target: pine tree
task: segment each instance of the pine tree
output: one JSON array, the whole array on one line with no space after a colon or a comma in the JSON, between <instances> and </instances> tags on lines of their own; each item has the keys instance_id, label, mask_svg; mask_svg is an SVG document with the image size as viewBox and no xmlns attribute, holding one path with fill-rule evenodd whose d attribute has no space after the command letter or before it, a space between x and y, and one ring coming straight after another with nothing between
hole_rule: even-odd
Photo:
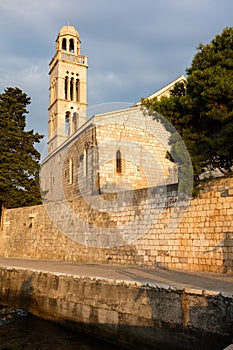
<instances>
[{"instance_id":1,"label":"pine tree","mask_svg":"<svg viewBox=\"0 0 233 350\"><path fill-rule=\"evenodd\" d=\"M192 116L192 120L193 130L201 136L196 146L196 152L203 153L205 160L204 165L208 166L212 169L218 169L225 174L230 171L233 164L233 144L232 140L233 124L233 28L225 28L220 36L218 35L207 45L200 44L191 66L187 71L188 76L187 83L187 95L191 98L193 111Z\"/></svg>"},{"instance_id":2,"label":"pine tree","mask_svg":"<svg viewBox=\"0 0 233 350\"><path fill-rule=\"evenodd\" d=\"M194 57L191 66L187 70L187 80L186 84L180 83L175 86L171 93L171 97L163 97L159 102L155 99L149 100L142 100L142 103L148 108L161 114L171 122L180 134L186 145L191 156L193 165L195 182L198 183L200 175L206 170L213 170L217 169L224 174L228 174L231 170L233 165L233 139L232 141L233 130L233 28L225 28L221 35L217 35L208 45L199 44L198 51Z\"/></svg>"},{"instance_id":3,"label":"pine tree","mask_svg":"<svg viewBox=\"0 0 233 350\"><path fill-rule=\"evenodd\" d=\"M4 93L0 94L0 205L8 208L32 205L40 204L39 171L39 165L40 153L34 148L34 143L39 143L43 136L33 132L33 130L29 131L25 131L26 123L27 105L30 105L30 98L18 88L10 88L5 89Z\"/></svg>"}]
</instances>

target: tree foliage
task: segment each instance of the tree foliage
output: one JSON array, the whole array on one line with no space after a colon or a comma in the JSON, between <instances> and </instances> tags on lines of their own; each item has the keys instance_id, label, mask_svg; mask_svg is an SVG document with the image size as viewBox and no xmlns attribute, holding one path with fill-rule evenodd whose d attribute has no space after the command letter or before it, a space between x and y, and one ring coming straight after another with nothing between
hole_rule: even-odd
<instances>
[{"instance_id":1,"label":"tree foliage","mask_svg":"<svg viewBox=\"0 0 233 350\"><path fill-rule=\"evenodd\" d=\"M194 170L195 180L198 180L200 175L207 169L212 170L218 169L224 174L230 173L233 163L233 55L233 27L227 27L208 44L200 44L194 57L191 65L187 70L187 79L186 83L180 83L176 84L169 97L162 97L159 101L155 99L147 100L145 99L141 101L145 106L161 114L171 122L180 134L184 141L190 153Z\"/></svg>"},{"instance_id":2,"label":"tree foliage","mask_svg":"<svg viewBox=\"0 0 233 350\"><path fill-rule=\"evenodd\" d=\"M25 131L26 123L27 105L30 105L30 98L18 88L7 88L0 96L0 204L10 208L23 206L40 204L39 171L39 165L40 153L34 148L34 143L39 143L43 136L33 132L33 130L29 131Z\"/></svg>"}]
</instances>

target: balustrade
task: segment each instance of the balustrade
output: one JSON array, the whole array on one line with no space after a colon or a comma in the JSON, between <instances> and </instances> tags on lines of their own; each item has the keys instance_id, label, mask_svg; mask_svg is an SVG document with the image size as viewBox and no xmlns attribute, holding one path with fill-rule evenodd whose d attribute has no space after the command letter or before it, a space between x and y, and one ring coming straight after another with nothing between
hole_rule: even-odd
<instances>
[{"instance_id":1,"label":"balustrade","mask_svg":"<svg viewBox=\"0 0 233 350\"><path fill-rule=\"evenodd\" d=\"M87 65L87 57L85 56L78 55L78 56L74 54L63 52L61 54L61 59L64 60L74 62L80 64Z\"/></svg>"}]
</instances>

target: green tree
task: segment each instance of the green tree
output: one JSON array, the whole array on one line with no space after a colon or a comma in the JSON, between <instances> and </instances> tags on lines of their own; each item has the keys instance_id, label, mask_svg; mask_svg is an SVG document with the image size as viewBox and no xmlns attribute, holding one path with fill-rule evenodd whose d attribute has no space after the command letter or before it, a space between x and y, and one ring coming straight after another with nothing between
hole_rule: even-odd
<instances>
[{"instance_id":1,"label":"green tree","mask_svg":"<svg viewBox=\"0 0 233 350\"><path fill-rule=\"evenodd\" d=\"M205 169L212 170L218 169L224 174L230 173L233 163L233 141L232 141L233 129L233 27L227 27L208 44L200 44L194 57L191 66L187 70L187 80L186 84L179 83L173 89L170 97L163 97L159 102L155 99L142 101L145 106L161 114L171 122L180 134L184 141L190 153L193 165L195 179L197 183L200 175Z\"/></svg>"},{"instance_id":2,"label":"green tree","mask_svg":"<svg viewBox=\"0 0 233 350\"><path fill-rule=\"evenodd\" d=\"M33 132L33 130L29 131L25 131L26 123L27 105L30 105L30 98L18 88L10 88L5 89L4 93L0 94L0 206L4 205L9 208L32 205L40 204L39 171L39 165L40 153L34 147L34 143L39 143L43 136Z\"/></svg>"}]
</instances>

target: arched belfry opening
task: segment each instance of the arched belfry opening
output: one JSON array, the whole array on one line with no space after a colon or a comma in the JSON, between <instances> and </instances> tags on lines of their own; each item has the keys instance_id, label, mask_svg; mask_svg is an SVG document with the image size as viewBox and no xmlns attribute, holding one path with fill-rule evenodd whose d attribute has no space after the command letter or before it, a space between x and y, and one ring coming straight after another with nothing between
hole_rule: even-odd
<instances>
[{"instance_id":1,"label":"arched belfry opening","mask_svg":"<svg viewBox=\"0 0 233 350\"><path fill-rule=\"evenodd\" d=\"M64 97L66 101L68 98L68 86L69 80L68 76L66 76L64 82Z\"/></svg>"},{"instance_id":2,"label":"arched belfry opening","mask_svg":"<svg viewBox=\"0 0 233 350\"><path fill-rule=\"evenodd\" d=\"M66 51L67 47L66 40L66 38L63 38L62 41L62 50Z\"/></svg>"},{"instance_id":3,"label":"arched belfry opening","mask_svg":"<svg viewBox=\"0 0 233 350\"><path fill-rule=\"evenodd\" d=\"M66 112L65 117L65 136L69 136L71 133L71 123L70 116L70 112Z\"/></svg>"},{"instance_id":4,"label":"arched belfry opening","mask_svg":"<svg viewBox=\"0 0 233 350\"><path fill-rule=\"evenodd\" d=\"M73 38L69 40L69 50L70 52L74 53L74 39Z\"/></svg>"},{"instance_id":5,"label":"arched belfry opening","mask_svg":"<svg viewBox=\"0 0 233 350\"><path fill-rule=\"evenodd\" d=\"M79 124L78 126L79 117L78 113L74 112L76 113L73 113L72 124L73 133L75 133L78 129Z\"/></svg>"},{"instance_id":6,"label":"arched belfry opening","mask_svg":"<svg viewBox=\"0 0 233 350\"><path fill-rule=\"evenodd\" d=\"M70 80L70 100L73 101L74 97L74 80L73 76Z\"/></svg>"}]
</instances>

